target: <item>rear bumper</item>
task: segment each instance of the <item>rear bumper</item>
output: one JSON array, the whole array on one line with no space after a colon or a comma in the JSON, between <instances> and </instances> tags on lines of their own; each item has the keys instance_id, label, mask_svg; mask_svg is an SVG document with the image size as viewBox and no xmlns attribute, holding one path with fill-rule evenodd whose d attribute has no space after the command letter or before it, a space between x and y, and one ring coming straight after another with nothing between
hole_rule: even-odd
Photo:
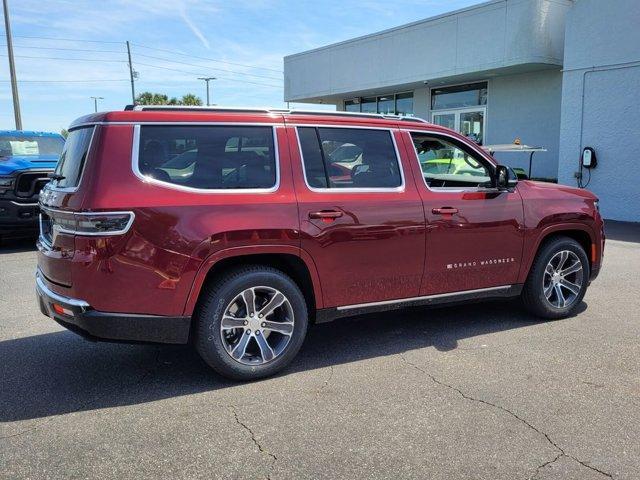
<instances>
[{"instance_id":1,"label":"rear bumper","mask_svg":"<svg viewBox=\"0 0 640 480\"><path fill-rule=\"evenodd\" d=\"M62 296L54 292L47 286L47 282L39 271L36 274L36 291L41 312L69 330L93 341L106 341L135 343L139 342L150 343L183 344L188 343L190 326L190 317L177 317L99 312L95 310L85 301ZM55 310L54 305L58 306L58 310L63 310L64 314Z\"/></svg>"}]
</instances>

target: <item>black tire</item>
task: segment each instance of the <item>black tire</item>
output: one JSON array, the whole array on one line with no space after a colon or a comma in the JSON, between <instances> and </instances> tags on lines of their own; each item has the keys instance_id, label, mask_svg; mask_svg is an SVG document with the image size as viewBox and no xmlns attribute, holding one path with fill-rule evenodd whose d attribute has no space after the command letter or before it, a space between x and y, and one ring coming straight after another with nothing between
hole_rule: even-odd
<instances>
[{"instance_id":1,"label":"black tire","mask_svg":"<svg viewBox=\"0 0 640 480\"><path fill-rule=\"evenodd\" d=\"M308 323L307 307L302 293L294 281L281 271L270 267L256 265L243 267L230 271L207 286L203 292L195 316L195 347L204 361L219 374L230 379L246 381L262 378L273 375L286 367L298 353L305 339ZM274 288L283 294L289 302L294 316L293 332L288 342L280 354L268 362L257 365L248 365L232 358L226 347L220 332L223 314L235 297L246 289L259 286Z\"/></svg>"},{"instance_id":2,"label":"black tire","mask_svg":"<svg viewBox=\"0 0 640 480\"><path fill-rule=\"evenodd\" d=\"M538 317L545 319L557 319L569 317L576 311L584 296L589 282L590 268L588 258L583 248L578 242L571 238L563 236L556 236L546 241L539 250L533 263L521 295L522 301L529 312ZM579 292L571 302L563 307L554 306L545 295L543 285L543 279L546 267L554 256L563 250L575 253L582 266L582 282Z\"/></svg>"}]
</instances>

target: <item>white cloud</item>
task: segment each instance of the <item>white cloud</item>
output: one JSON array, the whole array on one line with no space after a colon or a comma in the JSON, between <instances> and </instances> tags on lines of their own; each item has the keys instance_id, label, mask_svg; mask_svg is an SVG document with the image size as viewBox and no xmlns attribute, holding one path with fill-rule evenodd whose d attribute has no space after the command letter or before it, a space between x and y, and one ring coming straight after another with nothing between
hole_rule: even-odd
<instances>
[{"instance_id":1,"label":"white cloud","mask_svg":"<svg viewBox=\"0 0 640 480\"><path fill-rule=\"evenodd\" d=\"M186 7L184 3L180 3L178 8L179 8L181 18L182 18L185 23L193 33L201 42L205 47L206 49L210 50L210 43L205 37L200 30L192 21L187 14Z\"/></svg>"}]
</instances>

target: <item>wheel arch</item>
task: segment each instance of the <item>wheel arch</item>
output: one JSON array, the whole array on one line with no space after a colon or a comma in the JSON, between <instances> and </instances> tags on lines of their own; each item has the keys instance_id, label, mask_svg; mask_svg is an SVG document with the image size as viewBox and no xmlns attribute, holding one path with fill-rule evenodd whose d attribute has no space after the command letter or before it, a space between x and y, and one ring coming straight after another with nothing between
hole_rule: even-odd
<instances>
[{"instance_id":1,"label":"wheel arch","mask_svg":"<svg viewBox=\"0 0 640 480\"><path fill-rule=\"evenodd\" d=\"M589 261L589 267L592 268L594 260L594 253L593 249L596 244L596 236L592 229L587 225L579 223L555 224L544 228L538 236L533 241L529 242L529 246L525 245L525 254L523 260L523 267L520 272L519 278L519 282L523 283L526 281L534 260L541 247L552 238L560 236L565 236L576 240L583 248Z\"/></svg>"},{"instance_id":2,"label":"wheel arch","mask_svg":"<svg viewBox=\"0 0 640 480\"><path fill-rule=\"evenodd\" d=\"M216 252L203 261L195 277L184 308L184 315L192 315L197 305L202 289L209 282L214 280L230 269L245 265L263 265L279 269L291 277L303 292L311 320L314 316L316 310L323 307L322 294L319 277L312 259L304 250L293 246L262 246L256 247L251 246L230 248Z\"/></svg>"}]
</instances>

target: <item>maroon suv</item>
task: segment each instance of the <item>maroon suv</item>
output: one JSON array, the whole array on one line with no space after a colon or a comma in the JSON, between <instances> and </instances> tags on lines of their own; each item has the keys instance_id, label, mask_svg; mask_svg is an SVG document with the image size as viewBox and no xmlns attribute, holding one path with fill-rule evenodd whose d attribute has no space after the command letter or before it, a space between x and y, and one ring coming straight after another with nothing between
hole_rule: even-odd
<instances>
[{"instance_id":1,"label":"maroon suv","mask_svg":"<svg viewBox=\"0 0 640 480\"><path fill-rule=\"evenodd\" d=\"M534 315L549 319L572 315L600 268L605 240L596 196L585 190L518 179L477 145L454 132L414 118L360 114L202 108L138 107L128 110L84 116L73 123L54 180L42 191L37 290L42 312L70 330L92 339L193 344L205 361L220 374L241 380L271 375L286 366L300 350L309 324L351 315L412 306L519 296Z\"/></svg>"}]
</instances>

